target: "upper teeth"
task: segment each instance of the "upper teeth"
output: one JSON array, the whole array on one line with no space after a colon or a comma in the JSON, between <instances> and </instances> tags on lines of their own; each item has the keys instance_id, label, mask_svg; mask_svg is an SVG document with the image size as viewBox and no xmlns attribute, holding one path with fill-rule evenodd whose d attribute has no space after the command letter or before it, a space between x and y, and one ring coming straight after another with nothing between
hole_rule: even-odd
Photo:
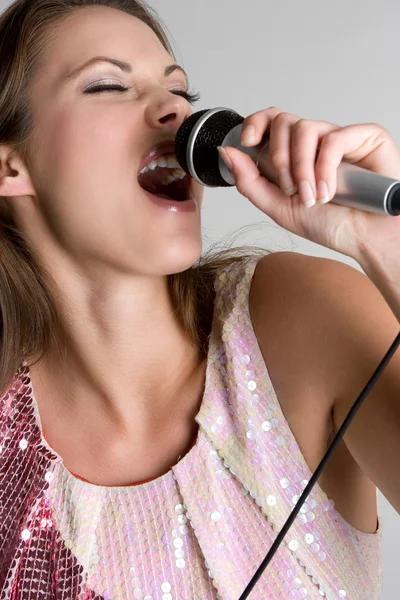
<instances>
[{"instance_id":1,"label":"upper teeth","mask_svg":"<svg viewBox=\"0 0 400 600\"><path fill-rule=\"evenodd\" d=\"M140 173L141 174L148 172L149 170L153 170L157 167L169 168L174 169L178 169L184 173L184 172L180 167L175 155L168 155L158 158L160 159L155 160L141 170Z\"/></svg>"}]
</instances>

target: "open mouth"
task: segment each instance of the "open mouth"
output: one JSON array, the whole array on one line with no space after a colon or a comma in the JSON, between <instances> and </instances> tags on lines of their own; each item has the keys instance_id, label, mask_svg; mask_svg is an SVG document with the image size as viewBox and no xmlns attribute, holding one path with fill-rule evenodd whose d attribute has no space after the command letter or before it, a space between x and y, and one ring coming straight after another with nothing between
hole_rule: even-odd
<instances>
[{"instance_id":1,"label":"open mouth","mask_svg":"<svg viewBox=\"0 0 400 600\"><path fill-rule=\"evenodd\" d=\"M175 156L171 163L171 158L163 157L161 160L155 161L141 171L138 176L139 185L145 190L161 198L170 199L177 201L184 201L190 199L191 195L191 177L181 169L177 162Z\"/></svg>"}]
</instances>

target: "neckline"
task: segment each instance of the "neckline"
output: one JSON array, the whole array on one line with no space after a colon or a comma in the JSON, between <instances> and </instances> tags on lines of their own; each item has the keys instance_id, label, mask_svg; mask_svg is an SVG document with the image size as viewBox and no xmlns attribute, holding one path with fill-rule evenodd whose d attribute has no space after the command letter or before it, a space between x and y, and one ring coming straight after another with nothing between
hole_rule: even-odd
<instances>
[{"instance_id":1,"label":"neckline","mask_svg":"<svg viewBox=\"0 0 400 600\"><path fill-rule=\"evenodd\" d=\"M199 410L193 419L198 423L199 427L196 438L190 450L174 465L165 473L157 477L126 485L111 486L107 486L90 482L71 472L66 466L63 459L55 449L49 444L44 435L40 414L30 374L30 369L25 359L23 363L24 375L28 380L28 393L34 412L35 421L39 431L40 437L39 445L44 447L51 452L54 457L53 463L60 465L65 475L76 483L95 489L105 490L111 493L114 491L126 491L130 489L137 490L163 482L171 477L176 469L190 460L197 453L200 442L200 433L201 426L199 418L203 410L204 405L208 392L212 362L211 357L211 349L212 343L210 338L207 356L205 378L204 390Z\"/></svg>"}]
</instances>

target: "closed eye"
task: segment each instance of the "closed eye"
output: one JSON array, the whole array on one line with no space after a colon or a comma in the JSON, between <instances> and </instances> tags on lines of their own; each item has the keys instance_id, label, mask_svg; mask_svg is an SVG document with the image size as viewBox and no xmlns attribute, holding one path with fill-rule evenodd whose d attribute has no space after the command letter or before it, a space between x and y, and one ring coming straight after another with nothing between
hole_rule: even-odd
<instances>
[{"instance_id":1,"label":"closed eye","mask_svg":"<svg viewBox=\"0 0 400 600\"><path fill-rule=\"evenodd\" d=\"M87 94L91 94L100 93L106 91L117 91L124 92L130 90L131 88L116 84L110 85L97 85L89 88L83 93ZM187 92L184 90L171 90L171 93L182 96L184 98L191 104L198 102L200 98L200 92Z\"/></svg>"},{"instance_id":2,"label":"closed eye","mask_svg":"<svg viewBox=\"0 0 400 600\"><path fill-rule=\"evenodd\" d=\"M132 88L128 87L126 87L116 84L112 84L114 85L97 85L89 88L83 93L88 94L92 94L105 91L127 91Z\"/></svg>"}]
</instances>

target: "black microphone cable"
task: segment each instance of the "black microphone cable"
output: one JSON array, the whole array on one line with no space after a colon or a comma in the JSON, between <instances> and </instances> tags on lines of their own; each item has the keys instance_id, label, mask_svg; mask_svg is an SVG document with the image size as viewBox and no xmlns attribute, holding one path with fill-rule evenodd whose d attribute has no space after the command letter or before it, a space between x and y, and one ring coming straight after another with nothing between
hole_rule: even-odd
<instances>
[{"instance_id":1,"label":"black microphone cable","mask_svg":"<svg viewBox=\"0 0 400 600\"><path fill-rule=\"evenodd\" d=\"M294 521L304 503L334 451L338 445L365 399L381 375L393 356L400 343L400 332L380 364L377 368L346 417L336 436L327 451L300 497L297 503L291 512L289 517L276 538L268 553L248 585L238 600L243 600L247 599L250 593L275 554Z\"/></svg>"}]
</instances>

